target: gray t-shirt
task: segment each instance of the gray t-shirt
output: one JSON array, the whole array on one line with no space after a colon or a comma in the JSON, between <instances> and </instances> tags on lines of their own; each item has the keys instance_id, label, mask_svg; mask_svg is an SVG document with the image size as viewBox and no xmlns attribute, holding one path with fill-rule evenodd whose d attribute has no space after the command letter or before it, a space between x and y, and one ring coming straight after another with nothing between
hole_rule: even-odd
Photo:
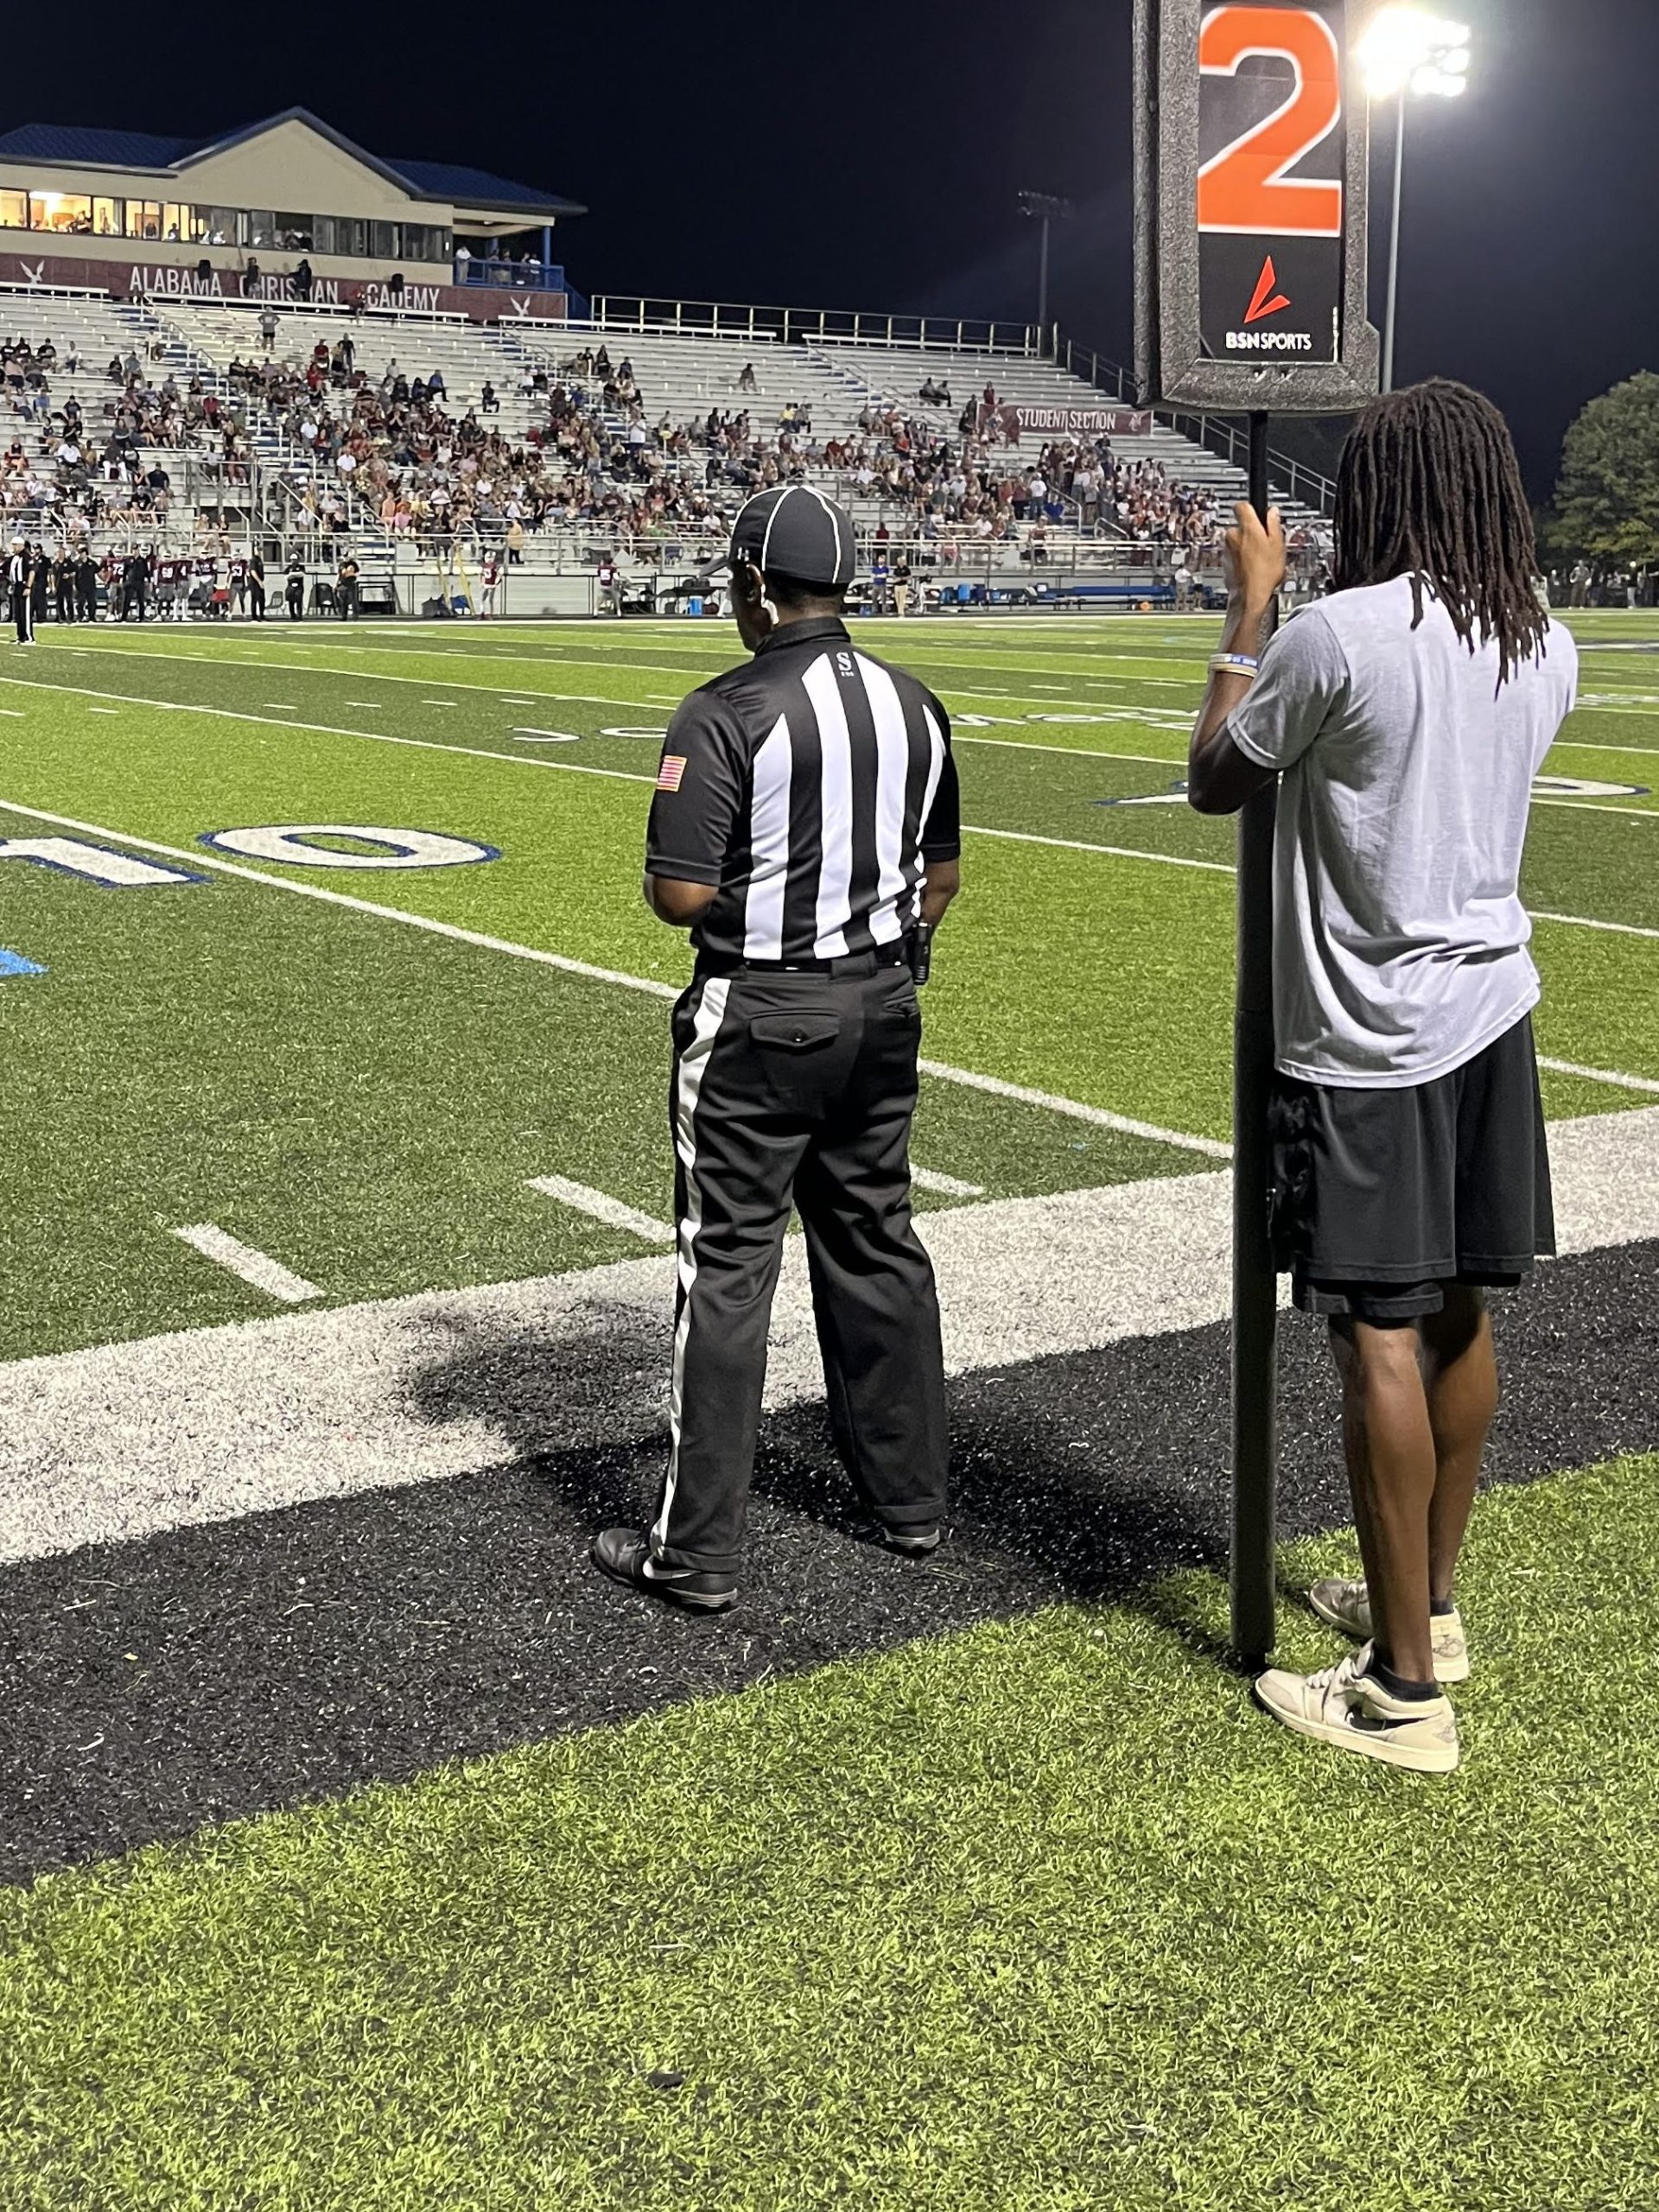
<instances>
[{"instance_id":1,"label":"gray t-shirt","mask_svg":"<svg viewBox=\"0 0 1659 2212\"><path fill-rule=\"evenodd\" d=\"M1226 725L1239 749L1261 766L1280 769L1275 860L1274 1005L1277 1064L1283 1073L1327 1086L1389 1089L1424 1084L1465 1065L1531 1009L1541 992L1518 884L1533 779L1575 701L1578 661L1573 639L1557 623L1548 628L1544 657L1498 685L1499 651L1490 642L1471 654L1444 608L1425 588L1423 622L1413 631L1413 582L1407 578L1338 594L1303 609L1269 643L1255 684Z\"/></svg>"}]
</instances>

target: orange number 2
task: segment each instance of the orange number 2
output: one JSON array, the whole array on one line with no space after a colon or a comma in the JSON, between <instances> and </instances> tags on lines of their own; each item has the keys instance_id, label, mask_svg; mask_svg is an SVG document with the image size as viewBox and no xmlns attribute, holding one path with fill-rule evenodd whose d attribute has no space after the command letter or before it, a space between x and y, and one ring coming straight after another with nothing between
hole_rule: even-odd
<instances>
[{"instance_id":1,"label":"orange number 2","mask_svg":"<svg viewBox=\"0 0 1659 2212\"><path fill-rule=\"evenodd\" d=\"M1340 237L1344 226L1344 189L1341 181L1297 179L1285 174L1325 138L1340 120L1342 99L1341 59L1335 33L1325 16L1306 8L1224 5L1213 9L1202 22L1198 66L1204 74L1233 75L1248 55L1265 55L1290 61L1295 73L1294 89L1282 105L1203 167L1198 183L1198 225L1199 231Z\"/></svg>"}]
</instances>

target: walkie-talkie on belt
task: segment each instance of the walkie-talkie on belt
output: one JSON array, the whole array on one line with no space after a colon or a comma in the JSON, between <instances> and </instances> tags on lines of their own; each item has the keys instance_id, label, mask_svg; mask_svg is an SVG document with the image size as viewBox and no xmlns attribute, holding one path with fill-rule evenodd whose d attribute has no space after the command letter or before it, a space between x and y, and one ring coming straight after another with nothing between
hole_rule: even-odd
<instances>
[{"instance_id":1,"label":"walkie-talkie on belt","mask_svg":"<svg viewBox=\"0 0 1659 2212\"><path fill-rule=\"evenodd\" d=\"M926 984L931 972L931 957L933 926L925 923L919 923L910 938L909 963L914 983L918 987Z\"/></svg>"}]
</instances>

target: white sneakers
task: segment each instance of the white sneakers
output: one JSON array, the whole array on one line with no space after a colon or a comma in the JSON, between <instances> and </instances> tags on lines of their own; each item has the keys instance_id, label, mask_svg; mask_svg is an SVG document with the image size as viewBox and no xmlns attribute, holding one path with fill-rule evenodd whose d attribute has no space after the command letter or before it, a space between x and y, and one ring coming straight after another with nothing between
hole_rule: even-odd
<instances>
[{"instance_id":1,"label":"white sneakers","mask_svg":"<svg viewBox=\"0 0 1659 2212\"><path fill-rule=\"evenodd\" d=\"M1369 1643L1332 1668L1304 1678L1278 1669L1266 1672L1255 1681L1255 1694L1264 1708L1294 1732L1383 1762L1421 1772L1447 1773L1458 1767L1460 1751L1456 1722L1449 1700L1441 1694L1428 1700L1396 1698L1370 1673L1373 1649Z\"/></svg>"},{"instance_id":2,"label":"white sneakers","mask_svg":"<svg viewBox=\"0 0 1659 2212\"><path fill-rule=\"evenodd\" d=\"M1334 1580L1317 1581L1307 1592L1311 1607L1320 1618L1359 1642L1369 1641L1375 1631L1365 1581ZM1467 1643L1459 1614L1455 1608L1448 1614L1431 1618L1434 1679L1443 1684L1467 1681L1470 1672Z\"/></svg>"}]
</instances>

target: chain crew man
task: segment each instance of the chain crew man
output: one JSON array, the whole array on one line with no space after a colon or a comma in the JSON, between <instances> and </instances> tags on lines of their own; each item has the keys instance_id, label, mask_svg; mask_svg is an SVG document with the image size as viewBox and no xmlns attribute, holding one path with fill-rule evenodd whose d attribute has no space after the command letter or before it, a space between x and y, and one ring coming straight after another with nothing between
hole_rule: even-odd
<instances>
[{"instance_id":1,"label":"chain crew man","mask_svg":"<svg viewBox=\"0 0 1659 2212\"><path fill-rule=\"evenodd\" d=\"M1272 1669L1256 1685L1265 1708L1295 1732L1415 1771L1448 1772L1460 1758L1456 1719L1443 1688L1471 1670L1454 1579L1498 1390L1487 1292L1516 1286L1554 1246L1550 1178L1530 1016L1541 994L1519 880L1533 779L1575 700L1577 648L1541 606L1532 520L1507 425L1489 400L1438 379L1383 397L1362 413L1342 454L1335 507L1335 592L1298 613L1257 658L1254 646L1286 569L1282 528L1242 506L1228 542L1233 592L1229 624L1191 752L1191 797L1202 812L1227 813L1278 776L1274 960L1276 1234L1300 1306L1328 1318L1343 1392L1342 1429L1365 1578L1316 1583L1312 1608L1361 1648L1308 1679Z\"/></svg>"},{"instance_id":2,"label":"chain crew man","mask_svg":"<svg viewBox=\"0 0 1659 2212\"><path fill-rule=\"evenodd\" d=\"M871 1538L904 1556L925 1557L938 1547L948 1474L940 1323L931 1266L911 1224L908 1141L917 1091L920 1018L917 992L931 935L959 887L958 797L947 715L925 686L856 648L841 617L855 563L851 518L814 491L793 485L760 494L737 518L730 553L734 616L753 659L690 695L670 727L650 819L645 895L660 919L692 931L696 973L673 1014L672 1132L676 1148L678 1280L667 1470L650 1530L607 1529L594 1543L594 1563L612 1578L693 1611L722 1611L735 1603L742 1528L760 1413L770 1312L791 1202L804 1229L836 1443L874 1519Z\"/></svg>"}]
</instances>

